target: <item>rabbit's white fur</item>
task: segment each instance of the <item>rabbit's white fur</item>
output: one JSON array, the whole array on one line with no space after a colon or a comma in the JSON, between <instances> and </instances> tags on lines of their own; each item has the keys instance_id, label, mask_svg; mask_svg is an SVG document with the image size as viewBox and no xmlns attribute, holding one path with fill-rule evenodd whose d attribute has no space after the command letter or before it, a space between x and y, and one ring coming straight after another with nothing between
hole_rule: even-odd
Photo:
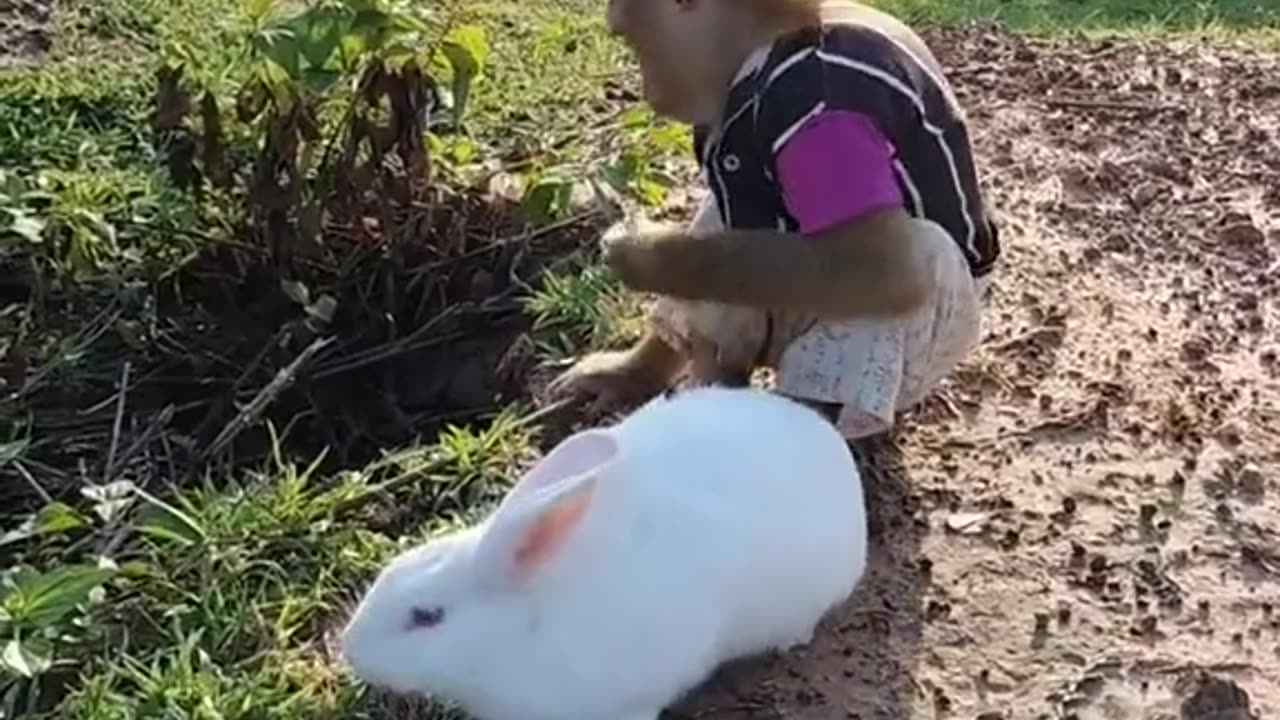
<instances>
[{"instance_id":1,"label":"rabbit's white fur","mask_svg":"<svg viewBox=\"0 0 1280 720\"><path fill-rule=\"evenodd\" d=\"M698 388L651 401L615 426L582 431L560 444L520 480L493 514L478 526L432 541L395 559L372 585L342 635L342 652L359 677L397 692L422 692L452 701L484 720L655 720L661 710L707 678L723 661L807 643L821 617L851 593L865 569L867 536L861 480L845 440L820 414L796 402L756 389ZM444 620L433 627L413 627L414 608L443 608Z\"/></svg>"}]
</instances>

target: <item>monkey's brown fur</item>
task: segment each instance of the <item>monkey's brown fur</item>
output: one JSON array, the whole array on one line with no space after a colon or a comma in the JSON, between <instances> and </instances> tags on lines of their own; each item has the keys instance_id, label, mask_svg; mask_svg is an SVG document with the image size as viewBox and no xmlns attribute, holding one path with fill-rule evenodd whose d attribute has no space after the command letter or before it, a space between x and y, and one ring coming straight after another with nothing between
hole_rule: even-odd
<instances>
[{"instance_id":1,"label":"monkey's brown fur","mask_svg":"<svg viewBox=\"0 0 1280 720\"><path fill-rule=\"evenodd\" d=\"M923 304L929 291L927 270L920 263L905 211L898 208L877 212L809 237L772 230L725 230L699 235L679 231L633 235L611 239L605 246L605 259L628 287L678 298L810 313L820 317L889 316L903 314Z\"/></svg>"}]
</instances>

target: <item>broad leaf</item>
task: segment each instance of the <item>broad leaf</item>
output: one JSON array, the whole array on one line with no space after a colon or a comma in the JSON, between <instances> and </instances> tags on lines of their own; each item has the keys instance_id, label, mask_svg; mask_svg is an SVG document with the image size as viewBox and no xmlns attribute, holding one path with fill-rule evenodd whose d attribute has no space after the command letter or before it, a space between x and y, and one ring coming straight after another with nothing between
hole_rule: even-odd
<instances>
[{"instance_id":1,"label":"broad leaf","mask_svg":"<svg viewBox=\"0 0 1280 720\"><path fill-rule=\"evenodd\" d=\"M31 243L38 244L43 241L43 234L46 224L43 220L19 210L10 210L12 218L5 230L21 237Z\"/></svg>"},{"instance_id":2,"label":"broad leaf","mask_svg":"<svg viewBox=\"0 0 1280 720\"><path fill-rule=\"evenodd\" d=\"M117 517L131 505L136 487L131 481L123 480L103 485L93 485L85 486L81 491L84 496L95 502L94 510L104 521L108 522Z\"/></svg>"},{"instance_id":3,"label":"broad leaf","mask_svg":"<svg viewBox=\"0 0 1280 720\"><path fill-rule=\"evenodd\" d=\"M309 288L303 282L284 279L280 280L281 289L286 296L293 302L299 305L305 306L311 303Z\"/></svg>"},{"instance_id":4,"label":"broad leaf","mask_svg":"<svg viewBox=\"0 0 1280 720\"><path fill-rule=\"evenodd\" d=\"M646 108L642 106L636 106L624 112L619 119L619 125L625 129L635 129L647 127L653 122L653 114Z\"/></svg>"},{"instance_id":5,"label":"broad leaf","mask_svg":"<svg viewBox=\"0 0 1280 720\"><path fill-rule=\"evenodd\" d=\"M408 34L426 34L431 31L431 27L427 22L420 18L407 12L395 12L389 18L392 31L397 33Z\"/></svg>"},{"instance_id":6,"label":"broad leaf","mask_svg":"<svg viewBox=\"0 0 1280 720\"><path fill-rule=\"evenodd\" d=\"M473 83L482 73L490 51L487 35L482 27L471 25L464 25L456 28L446 35L441 50L453 70L452 94L454 98L453 113L453 121L455 126L461 123Z\"/></svg>"},{"instance_id":7,"label":"broad leaf","mask_svg":"<svg viewBox=\"0 0 1280 720\"><path fill-rule=\"evenodd\" d=\"M543 224L561 217L570 205L575 184L570 180L555 178L544 178L530 186L523 199L521 204L527 220L535 224Z\"/></svg>"},{"instance_id":8,"label":"broad leaf","mask_svg":"<svg viewBox=\"0 0 1280 720\"><path fill-rule=\"evenodd\" d=\"M89 598L91 592L102 585L116 573L112 570L86 565L68 565L46 573L21 573L15 579L15 587L0 600L13 622L39 628L49 627L63 619Z\"/></svg>"},{"instance_id":9,"label":"broad leaf","mask_svg":"<svg viewBox=\"0 0 1280 720\"><path fill-rule=\"evenodd\" d=\"M645 206L656 208L661 205L667 196L668 188L652 175L642 175L633 179L631 183L631 190Z\"/></svg>"},{"instance_id":10,"label":"broad leaf","mask_svg":"<svg viewBox=\"0 0 1280 720\"><path fill-rule=\"evenodd\" d=\"M303 73L303 82L307 89L316 94L320 95L326 92L336 84L341 79L342 75L339 71L325 69L307 68Z\"/></svg>"},{"instance_id":11,"label":"broad leaf","mask_svg":"<svg viewBox=\"0 0 1280 720\"><path fill-rule=\"evenodd\" d=\"M20 458L29 445L29 440L25 438L4 443L0 443L0 468L5 465Z\"/></svg>"},{"instance_id":12,"label":"broad leaf","mask_svg":"<svg viewBox=\"0 0 1280 720\"><path fill-rule=\"evenodd\" d=\"M309 68L319 69L324 67L337 48L348 28L350 16L338 8L330 6L316 8L294 19L290 24L297 46L297 50L307 62Z\"/></svg>"},{"instance_id":13,"label":"broad leaf","mask_svg":"<svg viewBox=\"0 0 1280 720\"><path fill-rule=\"evenodd\" d=\"M305 310L308 315L327 324L332 322L335 313L337 308L337 302L331 295L324 295L317 299L315 303L307 306Z\"/></svg>"},{"instance_id":14,"label":"broad leaf","mask_svg":"<svg viewBox=\"0 0 1280 720\"><path fill-rule=\"evenodd\" d=\"M23 541L28 539L38 534L38 519L36 515L31 515L24 519L22 523L0 536L0 547Z\"/></svg>"},{"instance_id":15,"label":"broad leaf","mask_svg":"<svg viewBox=\"0 0 1280 720\"><path fill-rule=\"evenodd\" d=\"M53 646L49 641L39 637L22 640L15 638L9 641L0 655L0 668L8 670L11 674L26 678L34 678L46 672L53 665Z\"/></svg>"},{"instance_id":16,"label":"broad leaf","mask_svg":"<svg viewBox=\"0 0 1280 720\"><path fill-rule=\"evenodd\" d=\"M74 508L64 503L58 502L52 502L42 508L36 516L38 532L42 534L54 534L84 527L88 524L87 519Z\"/></svg>"},{"instance_id":17,"label":"broad leaf","mask_svg":"<svg viewBox=\"0 0 1280 720\"><path fill-rule=\"evenodd\" d=\"M299 44L292 30L287 27L272 27L259 32L253 39L253 47L262 56L269 60L287 74L289 78L296 79L300 77L300 59Z\"/></svg>"},{"instance_id":18,"label":"broad leaf","mask_svg":"<svg viewBox=\"0 0 1280 720\"><path fill-rule=\"evenodd\" d=\"M358 38L361 47L361 51L374 50L381 47L392 30L392 20L388 14L377 8L367 7L365 8L356 8L356 16L351 22L348 32L342 41L345 50L354 39Z\"/></svg>"},{"instance_id":19,"label":"broad leaf","mask_svg":"<svg viewBox=\"0 0 1280 720\"><path fill-rule=\"evenodd\" d=\"M278 0L242 0L242 11L251 24L257 25L268 18L277 5Z\"/></svg>"},{"instance_id":20,"label":"broad leaf","mask_svg":"<svg viewBox=\"0 0 1280 720\"><path fill-rule=\"evenodd\" d=\"M177 543L186 546L202 543L206 538L205 531L191 516L174 506L140 490L137 493L150 504L137 526L139 531L155 539Z\"/></svg>"}]
</instances>

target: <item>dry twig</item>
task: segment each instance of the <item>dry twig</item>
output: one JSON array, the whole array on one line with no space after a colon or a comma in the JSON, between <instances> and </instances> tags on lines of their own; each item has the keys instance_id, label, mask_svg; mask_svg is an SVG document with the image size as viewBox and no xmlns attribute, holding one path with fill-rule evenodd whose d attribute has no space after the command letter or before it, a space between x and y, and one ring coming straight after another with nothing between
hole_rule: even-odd
<instances>
[{"instance_id":1,"label":"dry twig","mask_svg":"<svg viewBox=\"0 0 1280 720\"><path fill-rule=\"evenodd\" d=\"M286 367L277 372L276 376L228 423L213 441L199 456L202 461L219 453L242 431L257 420L265 409L286 389L293 384L300 369L305 365L319 352L333 342L333 337L317 338Z\"/></svg>"},{"instance_id":2,"label":"dry twig","mask_svg":"<svg viewBox=\"0 0 1280 720\"><path fill-rule=\"evenodd\" d=\"M130 361L126 360L123 365L117 398L116 409L112 429L111 441L104 471L103 485L108 483L114 471L116 458L129 386L130 373L132 365Z\"/></svg>"}]
</instances>

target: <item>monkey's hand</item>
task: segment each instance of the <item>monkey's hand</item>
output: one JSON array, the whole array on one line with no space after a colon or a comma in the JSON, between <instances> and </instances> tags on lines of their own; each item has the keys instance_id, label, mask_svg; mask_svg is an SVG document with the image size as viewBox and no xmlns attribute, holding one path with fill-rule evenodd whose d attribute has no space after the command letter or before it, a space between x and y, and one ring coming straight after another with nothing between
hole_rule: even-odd
<instances>
[{"instance_id":1,"label":"monkey's hand","mask_svg":"<svg viewBox=\"0 0 1280 720\"><path fill-rule=\"evenodd\" d=\"M600 411L611 407L645 401L666 389L676 374L688 360L651 332L632 348L624 351L599 352L587 355L553 381L548 390L555 399L570 399L589 402L595 411Z\"/></svg>"}]
</instances>

